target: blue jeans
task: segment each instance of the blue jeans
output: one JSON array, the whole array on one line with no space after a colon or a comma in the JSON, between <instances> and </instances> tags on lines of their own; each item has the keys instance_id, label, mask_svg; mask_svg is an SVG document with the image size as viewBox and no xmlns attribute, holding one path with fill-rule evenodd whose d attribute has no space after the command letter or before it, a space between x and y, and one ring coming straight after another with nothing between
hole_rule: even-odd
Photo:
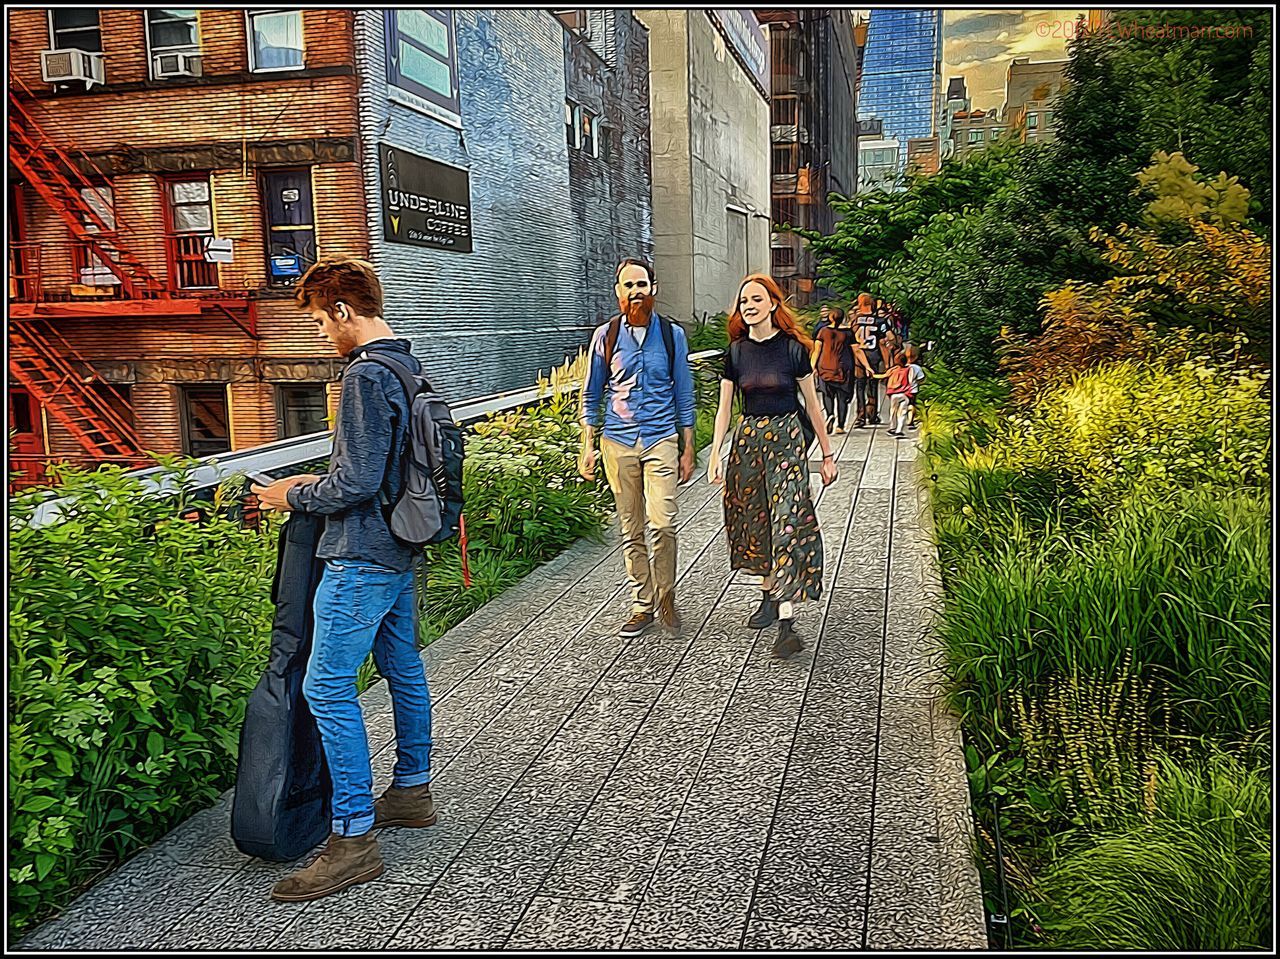
<instances>
[{"instance_id":1,"label":"blue jeans","mask_svg":"<svg viewBox=\"0 0 1280 959\"><path fill-rule=\"evenodd\" d=\"M374 819L371 765L367 735L356 691L356 673L372 649L377 668L387 681L393 706L397 755L393 782L398 788L421 785L430 781L431 704L424 666L417 650L412 569L402 574L383 567L343 560L328 560L314 598L314 635L303 691L319 729L333 785L332 831L342 836L359 836L371 830Z\"/></svg>"}]
</instances>

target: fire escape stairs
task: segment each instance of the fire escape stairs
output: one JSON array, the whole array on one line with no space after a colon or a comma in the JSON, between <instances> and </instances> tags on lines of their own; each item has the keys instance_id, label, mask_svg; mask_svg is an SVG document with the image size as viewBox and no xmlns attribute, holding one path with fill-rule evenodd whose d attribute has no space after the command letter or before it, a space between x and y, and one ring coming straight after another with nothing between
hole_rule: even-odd
<instances>
[{"instance_id":1,"label":"fire escape stairs","mask_svg":"<svg viewBox=\"0 0 1280 959\"><path fill-rule=\"evenodd\" d=\"M92 370L57 333L51 326L42 321L9 324L9 369L12 380L27 390L77 441L93 458L140 466L147 460L136 433L107 400L89 388L95 376L86 376L72 365L71 359Z\"/></svg>"},{"instance_id":2,"label":"fire escape stairs","mask_svg":"<svg viewBox=\"0 0 1280 959\"><path fill-rule=\"evenodd\" d=\"M83 191L95 188L69 153L56 143L37 121L28 104L12 89L9 94L9 160L28 184L66 223L73 237L85 243L96 257L117 277L128 299L168 299L172 295L166 283L151 272L122 242L118 225L105 222L97 209L86 200ZM91 166L91 162L79 151L75 151Z\"/></svg>"}]
</instances>

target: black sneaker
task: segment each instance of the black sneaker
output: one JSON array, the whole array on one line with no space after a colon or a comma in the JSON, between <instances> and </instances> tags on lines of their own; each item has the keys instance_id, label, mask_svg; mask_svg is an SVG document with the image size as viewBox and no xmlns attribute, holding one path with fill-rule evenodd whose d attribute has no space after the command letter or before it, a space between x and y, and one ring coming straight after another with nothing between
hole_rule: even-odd
<instances>
[{"instance_id":1,"label":"black sneaker","mask_svg":"<svg viewBox=\"0 0 1280 959\"><path fill-rule=\"evenodd\" d=\"M779 627L778 636L773 649L773 654L775 658L785 659L804 648L799 637L793 630L792 619L779 620Z\"/></svg>"},{"instance_id":2,"label":"black sneaker","mask_svg":"<svg viewBox=\"0 0 1280 959\"><path fill-rule=\"evenodd\" d=\"M778 602L772 599L765 592L760 605L748 620L748 626L753 629L763 629L773 624L778 619Z\"/></svg>"},{"instance_id":3,"label":"black sneaker","mask_svg":"<svg viewBox=\"0 0 1280 959\"><path fill-rule=\"evenodd\" d=\"M618 634L620 638L633 638L641 635L649 629L654 623L654 617L652 613L635 613L631 618L621 629Z\"/></svg>"}]
</instances>

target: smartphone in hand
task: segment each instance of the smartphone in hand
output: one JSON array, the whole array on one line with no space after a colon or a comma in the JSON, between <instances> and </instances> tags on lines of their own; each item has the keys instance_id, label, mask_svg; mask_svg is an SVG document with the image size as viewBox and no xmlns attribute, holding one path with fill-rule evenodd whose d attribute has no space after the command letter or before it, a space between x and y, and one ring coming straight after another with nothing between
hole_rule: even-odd
<instances>
[{"instance_id":1,"label":"smartphone in hand","mask_svg":"<svg viewBox=\"0 0 1280 959\"><path fill-rule=\"evenodd\" d=\"M267 474L259 471L246 471L245 475L252 483L263 487L271 485L276 480Z\"/></svg>"}]
</instances>

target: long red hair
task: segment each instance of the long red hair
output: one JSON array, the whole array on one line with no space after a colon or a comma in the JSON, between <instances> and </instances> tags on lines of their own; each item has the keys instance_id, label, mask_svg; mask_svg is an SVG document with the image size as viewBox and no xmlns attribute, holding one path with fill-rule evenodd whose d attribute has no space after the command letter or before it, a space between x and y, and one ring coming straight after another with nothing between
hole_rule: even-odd
<instances>
[{"instance_id":1,"label":"long red hair","mask_svg":"<svg viewBox=\"0 0 1280 959\"><path fill-rule=\"evenodd\" d=\"M783 333L797 340L809 351L813 350L814 343L802 326L798 318L786 303L785 295L772 277L762 272L746 276L740 284L726 327L730 340L740 339L748 335L748 326L742 316L740 304L742 291L748 283L756 282L765 287L771 300L776 306L772 317L774 325Z\"/></svg>"}]
</instances>

